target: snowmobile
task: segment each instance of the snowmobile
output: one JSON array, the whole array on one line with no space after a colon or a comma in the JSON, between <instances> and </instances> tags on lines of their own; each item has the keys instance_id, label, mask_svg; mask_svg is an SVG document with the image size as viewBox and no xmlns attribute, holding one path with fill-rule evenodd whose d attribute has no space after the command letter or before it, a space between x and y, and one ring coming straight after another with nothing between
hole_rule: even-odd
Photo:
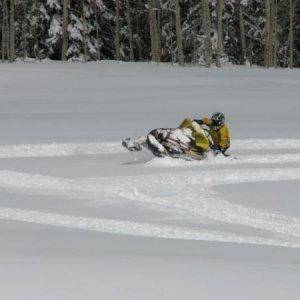
<instances>
[{"instance_id":1,"label":"snowmobile","mask_svg":"<svg viewBox=\"0 0 300 300\"><path fill-rule=\"evenodd\" d=\"M130 138L127 138L122 141L122 145L128 150L134 152L143 150L143 148L150 150L155 157L167 157L178 158L186 160L202 160L207 157L208 153L212 151L214 143L209 133L209 129L204 125L202 126L198 125L197 130L197 140L200 137L202 147L196 144L195 132L190 128L160 128L152 130L147 136L143 136L134 140Z\"/></svg>"}]
</instances>

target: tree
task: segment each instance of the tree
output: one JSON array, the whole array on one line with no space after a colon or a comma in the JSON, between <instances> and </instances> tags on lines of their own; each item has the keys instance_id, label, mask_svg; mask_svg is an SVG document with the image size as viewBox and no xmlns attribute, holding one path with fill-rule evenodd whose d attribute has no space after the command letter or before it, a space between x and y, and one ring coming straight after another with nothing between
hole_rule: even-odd
<instances>
[{"instance_id":1,"label":"tree","mask_svg":"<svg viewBox=\"0 0 300 300\"><path fill-rule=\"evenodd\" d=\"M129 53L130 51L129 57L130 61L134 61L134 57L133 40L132 26L131 17L131 9L130 5L129 0L126 0L127 18L128 33L129 45Z\"/></svg>"},{"instance_id":2,"label":"tree","mask_svg":"<svg viewBox=\"0 0 300 300\"><path fill-rule=\"evenodd\" d=\"M265 66L269 68L269 67L273 67L275 66L276 56L275 49L275 45L277 37L277 28L276 23L277 17L277 6L275 2L275 0L266 0L266 15L265 36Z\"/></svg>"},{"instance_id":3,"label":"tree","mask_svg":"<svg viewBox=\"0 0 300 300\"><path fill-rule=\"evenodd\" d=\"M270 64L272 67L276 67L277 65L277 0L272 0L271 3L271 27L270 25L271 30L271 34L270 39L271 37L270 43L271 51Z\"/></svg>"},{"instance_id":4,"label":"tree","mask_svg":"<svg viewBox=\"0 0 300 300\"><path fill-rule=\"evenodd\" d=\"M28 53L27 48L27 39L26 35L27 23L27 9L26 0L23 0L21 4L22 6L22 14L21 21L22 19L21 36L21 41L20 45L22 49L23 62L26 58Z\"/></svg>"},{"instance_id":5,"label":"tree","mask_svg":"<svg viewBox=\"0 0 300 300\"><path fill-rule=\"evenodd\" d=\"M202 0L202 14L204 29L204 56L205 62L207 67L210 67L211 62L212 58L212 53L211 34L211 21L209 4L209 0Z\"/></svg>"},{"instance_id":6,"label":"tree","mask_svg":"<svg viewBox=\"0 0 300 300\"><path fill-rule=\"evenodd\" d=\"M99 28L99 23L98 8L96 2L96 1L93 2L94 6L95 23L96 29L96 33L97 49L97 60L100 60L101 58L101 50L100 45Z\"/></svg>"},{"instance_id":7,"label":"tree","mask_svg":"<svg viewBox=\"0 0 300 300\"><path fill-rule=\"evenodd\" d=\"M246 45L245 32L244 23L243 6L241 0L237 0L237 6L239 18L239 27L241 50L241 57L240 61L241 65L243 65L245 64L246 54Z\"/></svg>"},{"instance_id":8,"label":"tree","mask_svg":"<svg viewBox=\"0 0 300 300\"><path fill-rule=\"evenodd\" d=\"M10 0L10 60L12 63L15 59L15 2L14 0Z\"/></svg>"},{"instance_id":9,"label":"tree","mask_svg":"<svg viewBox=\"0 0 300 300\"><path fill-rule=\"evenodd\" d=\"M2 6L2 61L4 61L6 57L9 58L9 38L8 13L8 9L7 0L4 0Z\"/></svg>"},{"instance_id":10,"label":"tree","mask_svg":"<svg viewBox=\"0 0 300 300\"><path fill-rule=\"evenodd\" d=\"M289 68L293 68L293 59L294 41L294 32L293 34L294 28L293 30L294 24L294 5L293 0L290 0L289 3Z\"/></svg>"},{"instance_id":11,"label":"tree","mask_svg":"<svg viewBox=\"0 0 300 300\"><path fill-rule=\"evenodd\" d=\"M63 7L59 4L61 4L61 0L54 0L56 1L50 0L52 1L47 1L46 11L47 11L49 15L48 30L46 30L46 43L45 45L47 49L47 53L50 58L55 59L61 59L62 55L63 33L62 25L63 13ZM65 55L66 56L67 47L67 43L68 37L66 36Z\"/></svg>"},{"instance_id":12,"label":"tree","mask_svg":"<svg viewBox=\"0 0 300 300\"><path fill-rule=\"evenodd\" d=\"M156 62L160 62L161 57L160 38L158 21L157 19L158 11L155 0L149 0L149 25L150 29L151 47L151 56L152 60Z\"/></svg>"},{"instance_id":13,"label":"tree","mask_svg":"<svg viewBox=\"0 0 300 300\"><path fill-rule=\"evenodd\" d=\"M221 66L221 58L223 50L223 23L222 19L223 15L223 10L224 0L217 0L217 48L216 61L216 65L219 69Z\"/></svg>"},{"instance_id":14,"label":"tree","mask_svg":"<svg viewBox=\"0 0 300 300\"><path fill-rule=\"evenodd\" d=\"M86 32L87 30L86 17L85 13L86 14L85 10L84 1L82 1L82 30L83 42L84 58L85 63L88 59L87 40Z\"/></svg>"},{"instance_id":15,"label":"tree","mask_svg":"<svg viewBox=\"0 0 300 300\"><path fill-rule=\"evenodd\" d=\"M14 61L14 57L43 59L48 57L55 60L77 60L84 61L104 59L135 60L143 61L150 59L156 62L162 61L167 62L189 63L210 66L213 60L220 67L222 58L223 63L244 64L247 58L251 64L272 67L300 66L300 1L256 0L141 0L130 0L1 0L0 4L1 26L0 32L1 48L1 59Z\"/></svg>"},{"instance_id":16,"label":"tree","mask_svg":"<svg viewBox=\"0 0 300 300\"><path fill-rule=\"evenodd\" d=\"M4 62L5 58L5 23L4 8L2 11L2 34L1 32L2 36L2 41L1 45L2 45L1 51L2 55L2 62Z\"/></svg>"},{"instance_id":17,"label":"tree","mask_svg":"<svg viewBox=\"0 0 300 300\"><path fill-rule=\"evenodd\" d=\"M174 0L175 16L176 31L177 49L177 59L180 66L184 65L184 58L182 40L181 19L180 8L179 4L179 0Z\"/></svg>"},{"instance_id":18,"label":"tree","mask_svg":"<svg viewBox=\"0 0 300 300\"><path fill-rule=\"evenodd\" d=\"M115 58L118 62L121 58L120 49L120 0L116 0L116 21L115 38Z\"/></svg>"},{"instance_id":19,"label":"tree","mask_svg":"<svg viewBox=\"0 0 300 300\"><path fill-rule=\"evenodd\" d=\"M66 54L68 46L68 10L68 6L69 0L63 0L63 10L62 29L62 49L61 58L64 62L66 59Z\"/></svg>"}]
</instances>

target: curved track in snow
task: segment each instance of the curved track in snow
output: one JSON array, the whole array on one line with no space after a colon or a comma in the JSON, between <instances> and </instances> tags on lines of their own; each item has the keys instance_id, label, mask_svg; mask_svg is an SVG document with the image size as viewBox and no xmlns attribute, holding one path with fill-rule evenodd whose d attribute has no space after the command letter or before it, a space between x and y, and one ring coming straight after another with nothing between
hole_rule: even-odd
<instances>
[{"instance_id":1,"label":"curved track in snow","mask_svg":"<svg viewBox=\"0 0 300 300\"><path fill-rule=\"evenodd\" d=\"M82 178L74 179L55 177L4 170L0 170L0 189L17 193L58 196L70 198L95 199L99 201L107 197L113 197L124 198L144 206L164 210L169 209L178 214L197 217L203 217L218 224L230 224L234 226L244 226L257 230L257 234L253 235L242 234L234 232L203 229L200 224L197 229L175 225L159 224L116 220L57 214L32 210L25 210L6 207L0 208L0 219L17 221L111 233L155 237L243 243L292 247L300 247L300 219L231 203L222 199L221 195L215 192L213 187L217 185L236 184L249 182L285 181L300 180L300 167L287 167L282 164L300 163L300 153L266 154L252 154L239 156L238 160L228 159L212 159L202 162L185 162L177 160L155 159L147 164L146 167L160 166L194 166L216 164L241 165L256 164L261 165L276 164L277 168L267 167L256 169L241 169L219 170L217 178L214 171L204 170L173 172L151 175L116 177ZM0 158L64 156L92 154L117 154L124 151L118 143L108 143L47 144L35 145L12 145L0 147ZM236 142L238 150L268 150L267 145L273 149L300 149L300 140L273 140L263 141L251 139L248 143ZM261 235L261 231L271 233L269 237ZM279 169L280 164L285 167Z\"/></svg>"},{"instance_id":2,"label":"curved track in snow","mask_svg":"<svg viewBox=\"0 0 300 300\"><path fill-rule=\"evenodd\" d=\"M146 163L150 166L155 167L180 167L193 166L197 167L215 165L235 165L271 164L277 164L296 163L300 163L300 153L286 153L284 154L259 154L239 155L237 159L237 157L226 157L222 156L214 157L210 157L203 161L185 161L178 159L174 159L167 157L162 159L160 158L156 158Z\"/></svg>"},{"instance_id":3,"label":"curved track in snow","mask_svg":"<svg viewBox=\"0 0 300 300\"><path fill-rule=\"evenodd\" d=\"M15 158L38 157L72 156L79 155L115 154L124 153L128 152L121 145L120 141L115 142L101 142L79 143L58 143L28 144L6 145L0 145L0 158ZM234 140L232 143L232 150L271 150L300 149L300 140L294 139L285 139L252 139Z\"/></svg>"},{"instance_id":4,"label":"curved track in snow","mask_svg":"<svg viewBox=\"0 0 300 300\"><path fill-rule=\"evenodd\" d=\"M15 158L38 157L47 157L66 156L85 155L108 154L116 154L126 152L126 150L121 146L121 142L91 142L89 143L60 143L38 144L28 144L8 145L4 145L0 146L0 158Z\"/></svg>"}]
</instances>

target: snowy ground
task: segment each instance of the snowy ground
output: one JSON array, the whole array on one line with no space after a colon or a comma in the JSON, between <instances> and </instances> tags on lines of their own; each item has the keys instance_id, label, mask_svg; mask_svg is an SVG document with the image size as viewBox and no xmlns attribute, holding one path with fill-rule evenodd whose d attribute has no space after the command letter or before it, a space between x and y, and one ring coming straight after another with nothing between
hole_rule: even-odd
<instances>
[{"instance_id":1,"label":"snowy ground","mask_svg":"<svg viewBox=\"0 0 300 300\"><path fill-rule=\"evenodd\" d=\"M166 65L104 63L100 64L0 64L0 290L2 299L294 299L299 299L300 259L300 204L299 200L300 162L300 70L269 70L244 68L223 70L194 68L179 68ZM203 162L190 162L166 159L152 159L150 153L128 153L119 145L122 138L139 136L156 127L176 127L184 117L200 117L218 110L225 111L232 132L233 144L231 153L239 159L211 158Z\"/></svg>"}]
</instances>

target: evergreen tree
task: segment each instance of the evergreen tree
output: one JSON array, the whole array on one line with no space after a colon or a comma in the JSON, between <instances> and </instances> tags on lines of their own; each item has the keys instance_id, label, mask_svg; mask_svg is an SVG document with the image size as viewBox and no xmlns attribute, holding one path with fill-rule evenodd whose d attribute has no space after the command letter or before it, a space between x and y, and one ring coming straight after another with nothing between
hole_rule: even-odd
<instances>
[{"instance_id":1,"label":"evergreen tree","mask_svg":"<svg viewBox=\"0 0 300 300\"><path fill-rule=\"evenodd\" d=\"M204 65L231 63L244 65L247 60L250 64L285 67L291 66L300 67L300 2L295 0L284 1L274 0L263 1L259 0L79 0L1 0L0 5L0 15L1 59L13 61L15 57L22 59L28 57L36 59L50 58L56 60L63 59L85 61L117 58L124 61L143 61L148 60L184 63ZM290 10L291 3L295 6Z\"/></svg>"}]
</instances>

